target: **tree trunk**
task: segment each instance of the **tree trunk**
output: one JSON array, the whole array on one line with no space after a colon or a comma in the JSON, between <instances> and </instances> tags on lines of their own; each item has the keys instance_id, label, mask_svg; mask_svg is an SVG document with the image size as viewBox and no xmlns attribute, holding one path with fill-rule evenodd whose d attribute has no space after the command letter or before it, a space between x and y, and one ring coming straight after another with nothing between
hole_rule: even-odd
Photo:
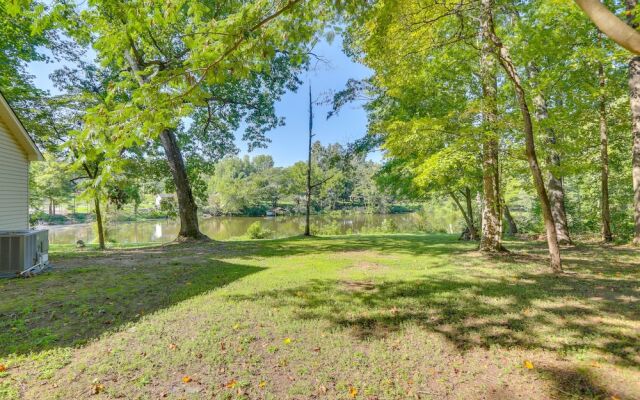
<instances>
[{"instance_id":1,"label":"tree trunk","mask_svg":"<svg viewBox=\"0 0 640 400\"><path fill-rule=\"evenodd\" d=\"M557 273L562 273L562 267L558 242L555 224L541 169L540 168L536 154L531 115L526 99L526 95L518 73L508 51L494 31L491 9L489 9L489 25L491 38L496 47L498 58L509 79L513 84L515 89L518 103L523 120L524 126L525 146L526 154L532 175L534 183L540 202L546 231L548 247L550 256L550 265L553 271ZM485 2L491 3L491 0L481 0Z\"/></svg>"},{"instance_id":2,"label":"tree trunk","mask_svg":"<svg viewBox=\"0 0 640 400\"><path fill-rule=\"evenodd\" d=\"M598 70L599 76L600 95L599 102L599 117L600 139L601 167L601 217L602 225L601 229L602 239L605 242L612 242L613 238L610 226L611 222L609 200L609 191L608 182L609 174L608 151L608 131L606 115L606 99L605 92L606 78L603 65L600 62Z\"/></svg>"},{"instance_id":3,"label":"tree trunk","mask_svg":"<svg viewBox=\"0 0 640 400\"><path fill-rule=\"evenodd\" d=\"M640 33L627 25L607 8L602 4L600 0L574 0L589 17L600 30L616 43L635 54L640 54ZM627 0L627 5L631 1L636 0Z\"/></svg>"},{"instance_id":4,"label":"tree trunk","mask_svg":"<svg viewBox=\"0 0 640 400\"><path fill-rule=\"evenodd\" d=\"M634 57L629 64L629 82L632 123L633 142L632 147L632 172L633 194L634 224L635 228L634 241L635 244L640 244L640 57Z\"/></svg>"},{"instance_id":5,"label":"tree trunk","mask_svg":"<svg viewBox=\"0 0 640 400\"><path fill-rule=\"evenodd\" d=\"M632 123L632 176L633 198L634 222L634 233L633 244L640 244L640 57L636 56L631 59L629 63L629 76L628 80ZM627 19L627 23L638 36L636 23L634 23L635 15L634 11L637 4L637 0L626 0Z\"/></svg>"},{"instance_id":6,"label":"tree trunk","mask_svg":"<svg viewBox=\"0 0 640 400\"><path fill-rule=\"evenodd\" d=\"M560 167L560 157L558 153L554 148L557 142L556 132L552 128L543 126L548 117L547 101L540 91L533 99L536 120L541 123L546 134L546 142L549 146L546 161L549 169L548 176L548 193L555 224L559 244L571 244L571 240L569 232L564 201L565 195L562 180L552 169ZM537 68L534 64L528 68L533 78L537 73Z\"/></svg>"},{"instance_id":7,"label":"tree trunk","mask_svg":"<svg viewBox=\"0 0 640 400\"><path fill-rule=\"evenodd\" d=\"M472 214L469 214L469 211L464 208L457 197L454 192L450 191L448 193L454 202L461 212L465 221L469 234L469 240L477 240L477 231L474 223ZM465 193L465 198L467 198L468 203L468 198Z\"/></svg>"},{"instance_id":8,"label":"tree trunk","mask_svg":"<svg viewBox=\"0 0 640 400\"><path fill-rule=\"evenodd\" d=\"M508 226L508 230L507 232L509 236L515 236L518 232L517 224L516 223L512 216L508 207L505 203L503 207L505 218L507 222Z\"/></svg>"},{"instance_id":9,"label":"tree trunk","mask_svg":"<svg viewBox=\"0 0 640 400\"><path fill-rule=\"evenodd\" d=\"M480 68L482 91L482 110L483 128L482 151L483 196L482 219L482 234L480 244L480 251L495 252L504 250L501 241L502 232L501 222L499 175L498 161L499 151L499 138L496 130L497 114L497 83L496 66L494 54L494 46L490 37L492 0L482 0L481 23L481 39L482 45L481 49Z\"/></svg>"},{"instance_id":10,"label":"tree trunk","mask_svg":"<svg viewBox=\"0 0 640 400\"><path fill-rule=\"evenodd\" d=\"M312 189L311 185L312 151L312 141L313 135L312 131L313 121L313 115L311 87L309 89L309 124L308 147L308 161L307 166L306 189L306 206L305 225L305 229L304 236L311 236L310 227L310 218L311 196L311 191Z\"/></svg>"},{"instance_id":11,"label":"tree trunk","mask_svg":"<svg viewBox=\"0 0 640 400\"><path fill-rule=\"evenodd\" d=\"M471 240L479 240L478 233L477 229L475 223L473 212L472 199L471 191L467 186L465 189L464 196L466 201L467 213L471 224L470 229L470 234Z\"/></svg>"},{"instance_id":12,"label":"tree trunk","mask_svg":"<svg viewBox=\"0 0 640 400\"><path fill-rule=\"evenodd\" d=\"M163 146L167 160L168 165L171 171L176 188L181 226L178 238L185 239L205 239L208 237L200 232L197 214L197 206L194 199L184 163L176 138L175 133L170 129L164 129L160 135L161 142Z\"/></svg>"},{"instance_id":13,"label":"tree trunk","mask_svg":"<svg viewBox=\"0 0 640 400\"><path fill-rule=\"evenodd\" d=\"M99 249L104 250L105 248L105 239L103 223L102 215L100 207L100 202L99 195L96 194L94 197L94 202L96 218L96 221L98 233Z\"/></svg>"}]
</instances>

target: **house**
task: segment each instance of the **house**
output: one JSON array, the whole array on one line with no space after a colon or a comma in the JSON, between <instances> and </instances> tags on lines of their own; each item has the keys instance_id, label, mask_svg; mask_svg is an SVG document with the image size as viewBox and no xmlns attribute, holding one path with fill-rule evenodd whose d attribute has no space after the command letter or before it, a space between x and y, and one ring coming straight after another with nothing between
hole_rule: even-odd
<instances>
[{"instance_id":1,"label":"house","mask_svg":"<svg viewBox=\"0 0 640 400\"><path fill-rule=\"evenodd\" d=\"M43 160L43 156L30 136L1 93L0 94L0 231L17 230L25 230L29 228L29 162Z\"/></svg>"},{"instance_id":2,"label":"house","mask_svg":"<svg viewBox=\"0 0 640 400\"><path fill-rule=\"evenodd\" d=\"M161 193L156 195L155 201L155 205L156 209L161 209L163 204L163 203L167 203L172 204L176 201L176 197L175 194L174 194Z\"/></svg>"}]
</instances>

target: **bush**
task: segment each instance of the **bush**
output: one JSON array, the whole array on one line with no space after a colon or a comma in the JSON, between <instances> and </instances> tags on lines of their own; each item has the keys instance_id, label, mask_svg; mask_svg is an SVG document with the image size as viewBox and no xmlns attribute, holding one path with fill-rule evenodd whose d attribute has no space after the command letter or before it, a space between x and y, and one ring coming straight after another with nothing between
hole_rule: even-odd
<instances>
[{"instance_id":1,"label":"bush","mask_svg":"<svg viewBox=\"0 0 640 400\"><path fill-rule=\"evenodd\" d=\"M267 229L263 228L263 227L261 223L262 222L256 221L249 226L247 230L247 235L248 235L250 239L263 239L271 235L271 231Z\"/></svg>"}]
</instances>

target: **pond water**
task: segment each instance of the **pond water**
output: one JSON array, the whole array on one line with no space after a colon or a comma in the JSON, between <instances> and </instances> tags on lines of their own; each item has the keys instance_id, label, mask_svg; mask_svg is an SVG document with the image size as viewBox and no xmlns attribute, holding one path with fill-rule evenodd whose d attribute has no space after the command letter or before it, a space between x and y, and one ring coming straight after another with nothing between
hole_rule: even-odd
<instances>
[{"instance_id":1,"label":"pond water","mask_svg":"<svg viewBox=\"0 0 640 400\"><path fill-rule=\"evenodd\" d=\"M201 231L213 239L218 240L224 240L245 235L248 227L255 221L260 221L263 227L271 231L271 238L292 236L301 234L304 229L304 216L280 216L276 217L213 217L199 220ZM419 230L419 217L415 214L390 214L386 215L354 213L336 216L322 215L312 216L312 230L316 228L342 234L351 233L371 232L381 228L386 218L386 226L393 225L396 232L415 232ZM107 228L107 239L120 243L127 243L168 242L174 240L179 230L179 220L151 220L139 222L121 222L109 224ZM48 226L50 243L57 244L72 244L79 240L89 243L94 241L95 236L94 229L91 224L63 226Z\"/></svg>"}]
</instances>

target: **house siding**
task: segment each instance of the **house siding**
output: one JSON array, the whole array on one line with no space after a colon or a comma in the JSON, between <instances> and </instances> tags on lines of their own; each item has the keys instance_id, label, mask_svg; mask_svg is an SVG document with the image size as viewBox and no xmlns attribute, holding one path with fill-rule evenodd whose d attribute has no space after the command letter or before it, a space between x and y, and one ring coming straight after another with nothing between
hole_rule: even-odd
<instances>
[{"instance_id":1,"label":"house siding","mask_svg":"<svg viewBox=\"0 0 640 400\"><path fill-rule=\"evenodd\" d=\"M9 230L28 229L28 199L29 195L28 190L28 175L29 163L26 152L18 143L6 124L0 118L0 230Z\"/></svg>"}]
</instances>

